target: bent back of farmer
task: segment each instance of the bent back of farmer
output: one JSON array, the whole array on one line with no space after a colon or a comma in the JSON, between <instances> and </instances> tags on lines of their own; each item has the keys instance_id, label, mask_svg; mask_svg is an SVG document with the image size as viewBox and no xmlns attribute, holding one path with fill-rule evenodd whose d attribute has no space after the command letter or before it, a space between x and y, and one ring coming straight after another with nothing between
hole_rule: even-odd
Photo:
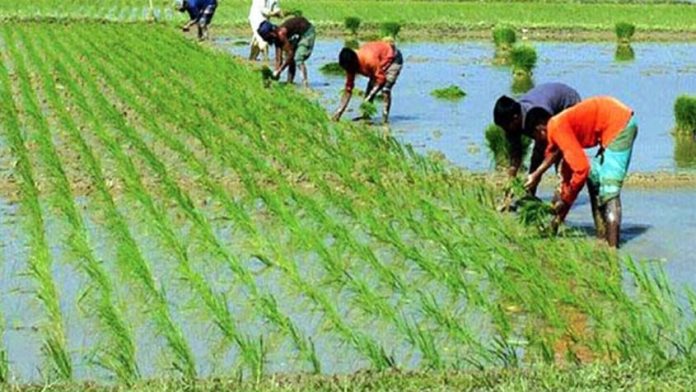
<instances>
[{"instance_id":1,"label":"bent back of farmer","mask_svg":"<svg viewBox=\"0 0 696 392\"><path fill-rule=\"evenodd\" d=\"M383 113L384 121L388 121L391 102L391 91L399 76L403 65L403 57L401 53L392 42L384 41L375 41L364 44L356 51L349 48L343 48L339 56L339 63L346 72L346 79L344 97L338 109L334 115L335 120L339 120L348 105L355 83L355 79L358 74L368 77L369 81L365 92L366 96L365 100L371 102L380 91L383 95L385 106Z\"/></svg>"},{"instance_id":2,"label":"bent back of farmer","mask_svg":"<svg viewBox=\"0 0 696 392\"><path fill-rule=\"evenodd\" d=\"M522 135L536 139L529 168L530 173L535 171L542 162L546 145L546 139L533 138L535 128L539 125L545 125L550 118L556 115L580 102L581 98L577 91L563 83L545 83L535 87L522 96L518 101L506 96L499 97L494 109L494 122L503 129L511 146L510 153L510 166L508 174L514 177L522 164L523 152ZM533 195L536 190L536 185L529 190Z\"/></svg>"},{"instance_id":3,"label":"bent back of farmer","mask_svg":"<svg viewBox=\"0 0 696 392\"><path fill-rule=\"evenodd\" d=\"M560 199L564 206L558 212L560 220L564 219L569 209L587 181L598 235L604 238L613 246L618 246L621 215L620 192L629 167L634 143L637 133L637 123L632 109L613 97L601 96L587 99L554 117L548 122L547 131L548 144L547 155L557 149L561 151L563 158L561 170L562 182L560 192ZM601 146L598 154L590 163L584 149Z\"/></svg>"},{"instance_id":4,"label":"bent back of farmer","mask_svg":"<svg viewBox=\"0 0 696 392\"><path fill-rule=\"evenodd\" d=\"M316 36L314 27L306 18L297 16L290 18L283 22L280 26L276 26L266 20L261 24L257 30L259 34L266 42L273 43L276 48L276 69L274 73L274 78L278 78L285 68L288 67L288 82L293 83L297 65L298 63L302 72L305 86L308 86L307 68L305 63L311 56L314 47Z\"/></svg>"},{"instance_id":5,"label":"bent back of farmer","mask_svg":"<svg viewBox=\"0 0 696 392\"><path fill-rule=\"evenodd\" d=\"M183 12L185 11L189 14L190 20L183 28L184 31L188 31L190 27L197 23L198 27L198 38L202 40L208 38L208 27L211 23L218 5L216 0L182 0L180 11Z\"/></svg>"}]
</instances>

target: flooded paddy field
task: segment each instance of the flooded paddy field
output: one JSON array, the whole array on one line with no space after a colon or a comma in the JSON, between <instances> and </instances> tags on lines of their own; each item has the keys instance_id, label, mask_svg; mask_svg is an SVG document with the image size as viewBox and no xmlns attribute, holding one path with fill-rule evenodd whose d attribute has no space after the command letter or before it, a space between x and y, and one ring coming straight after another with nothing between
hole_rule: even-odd
<instances>
[{"instance_id":1,"label":"flooded paddy field","mask_svg":"<svg viewBox=\"0 0 696 392\"><path fill-rule=\"evenodd\" d=\"M328 121L326 109L288 87L262 88L261 75L222 52L208 50L165 25L80 25L9 22L0 32L0 172L5 183L0 189L0 384L93 382L129 387L150 378L180 380L191 385L202 378L258 379L278 373L346 374L362 370L473 371L540 364L584 363L596 359L687 358L672 345L693 346L694 336L679 333L696 310L689 304L672 302L661 284L635 270L636 290L624 290L622 263L616 253L582 238L548 238L534 234L514 217L495 211L495 190L487 180L428 158L399 142L419 128L420 105L412 104L413 113L395 112L395 139L363 126ZM631 220L626 248L646 238L663 224ZM451 128L440 135L460 139L460 123L432 113ZM471 167L481 173L487 168L483 151ZM415 86L404 83L404 97L416 94ZM627 214L637 202L626 199Z\"/></svg>"},{"instance_id":2,"label":"flooded paddy field","mask_svg":"<svg viewBox=\"0 0 696 392\"><path fill-rule=\"evenodd\" d=\"M484 144L483 131L492 121L492 109L496 99L502 94L511 95L511 68L493 65L494 46L490 43L465 41L452 43L430 42L406 42L398 44L406 62L394 91L390 129L398 139L414 145L420 151L439 151L456 165L475 171L491 170L491 161ZM610 43L575 43L542 42L534 44L539 56L538 64L534 71L535 83L558 81L574 87L584 97L599 95L613 95L633 108L639 121L639 135L636 141L631 171L642 172L693 170L696 164L693 143L675 143L673 106L677 95L696 92L696 43L637 43L633 45L635 59L631 61L615 61L616 44ZM312 92L320 94L319 101L330 111L337 107L345 77L324 75L318 70L323 64L336 61L343 42L339 40L319 40L308 64ZM461 100L454 102L441 101L431 96L429 92L452 84L461 87L468 95ZM218 39L218 44L235 54L244 57L248 56L248 47L236 44L244 39ZM365 89L366 79L358 77L355 88ZM350 106L356 110L361 99L355 96ZM358 115L348 112L343 119Z\"/></svg>"}]
</instances>

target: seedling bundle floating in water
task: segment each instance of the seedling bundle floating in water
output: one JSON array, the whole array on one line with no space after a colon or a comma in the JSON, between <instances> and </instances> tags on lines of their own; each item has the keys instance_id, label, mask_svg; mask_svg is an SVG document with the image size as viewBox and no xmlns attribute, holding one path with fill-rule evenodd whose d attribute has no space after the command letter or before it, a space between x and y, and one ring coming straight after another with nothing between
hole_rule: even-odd
<instances>
[{"instance_id":1,"label":"seedling bundle floating in water","mask_svg":"<svg viewBox=\"0 0 696 392\"><path fill-rule=\"evenodd\" d=\"M635 25L627 22L618 22L615 26L615 32L618 40L620 44L629 44L635 32Z\"/></svg>"},{"instance_id":2,"label":"seedling bundle floating in water","mask_svg":"<svg viewBox=\"0 0 696 392\"><path fill-rule=\"evenodd\" d=\"M333 76L338 76L343 75L345 74L345 70L341 67L339 63L335 62L331 62L333 63L328 63L321 66L319 70L322 74Z\"/></svg>"},{"instance_id":3,"label":"seedling bundle floating in water","mask_svg":"<svg viewBox=\"0 0 696 392\"><path fill-rule=\"evenodd\" d=\"M431 95L438 99L449 100L455 101L463 98L467 95L465 91L463 91L460 87L455 85L451 85L451 86L444 88L433 90L431 93Z\"/></svg>"},{"instance_id":4,"label":"seedling bundle floating in water","mask_svg":"<svg viewBox=\"0 0 696 392\"><path fill-rule=\"evenodd\" d=\"M686 95L681 95L675 100L674 109L676 124L676 132L691 135L696 135L696 96Z\"/></svg>"}]
</instances>

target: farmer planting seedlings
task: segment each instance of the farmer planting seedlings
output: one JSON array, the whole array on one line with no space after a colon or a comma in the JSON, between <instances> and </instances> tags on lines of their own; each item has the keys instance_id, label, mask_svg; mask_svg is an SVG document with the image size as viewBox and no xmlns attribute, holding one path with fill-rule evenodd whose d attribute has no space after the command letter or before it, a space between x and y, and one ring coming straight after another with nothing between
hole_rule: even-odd
<instances>
[{"instance_id":1,"label":"farmer planting seedlings","mask_svg":"<svg viewBox=\"0 0 696 392\"><path fill-rule=\"evenodd\" d=\"M338 121L346 109L350 101L355 82L356 75L360 74L369 78L366 90L365 101L371 103L378 93L382 93L384 101L383 118L384 123L388 122L391 105L391 92L400 74L403 64L403 58L401 53L391 41L376 41L365 44L358 51L348 48L343 48L339 55L339 64L346 72L346 81L344 93L339 106L333 116L333 120Z\"/></svg>"},{"instance_id":2,"label":"farmer planting seedlings","mask_svg":"<svg viewBox=\"0 0 696 392\"><path fill-rule=\"evenodd\" d=\"M278 27L267 21L262 22L257 31L260 36L268 43L275 45L276 49L275 62L276 64L273 78L278 79L283 71L288 67L288 83L293 83L298 63L302 74L304 86L308 87L308 81L307 70L305 62L310 58L314 47L316 35L314 27L306 18L299 16L288 19Z\"/></svg>"},{"instance_id":3,"label":"farmer planting seedlings","mask_svg":"<svg viewBox=\"0 0 696 392\"><path fill-rule=\"evenodd\" d=\"M251 41L249 59L254 61L258 59L259 54L263 53L264 59L268 59L268 43L258 34L257 30L264 21L268 21L273 17L282 17L283 13L280 8L278 0L252 0L252 3L248 19L253 33Z\"/></svg>"},{"instance_id":4,"label":"farmer planting seedlings","mask_svg":"<svg viewBox=\"0 0 696 392\"><path fill-rule=\"evenodd\" d=\"M198 36L199 40L204 40L208 38L208 28L214 16L217 6L217 0L182 0L179 4L179 11L188 13L190 17L190 21L185 24L182 28L183 32L188 32L193 25L198 25Z\"/></svg>"},{"instance_id":5,"label":"farmer planting seedlings","mask_svg":"<svg viewBox=\"0 0 696 392\"><path fill-rule=\"evenodd\" d=\"M503 129L510 146L509 153L509 159L510 165L508 171L509 177L515 177L520 169L524 155L522 136L534 139L534 145L528 173L533 173L539 166L544 158L547 142L545 137L536 136L535 128L540 125L545 125L551 117L576 104L582 99L576 90L562 83L545 83L532 89L518 100L502 95L497 101L493 111L494 123ZM536 183L528 189L533 196L536 192Z\"/></svg>"},{"instance_id":6,"label":"farmer planting seedlings","mask_svg":"<svg viewBox=\"0 0 696 392\"><path fill-rule=\"evenodd\" d=\"M536 187L543 173L556 161L558 150L562 156L560 194L555 198L554 207L555 216L552 227L557 228L564 219L586 181L591 201L592 211L598 238L603 239L612 247L618 247L620 234L621 214L620 192L630 163L634 141L637 134L637 123L632 109L613 97L602 96L587 99L551 118L546 126L540 124L535 131L535 138L547 138L548 142L544 161L529 177L525 185L528 189ZM600 146L597 156L590 163L583 149Z\"/></svg>"}]
</instances>

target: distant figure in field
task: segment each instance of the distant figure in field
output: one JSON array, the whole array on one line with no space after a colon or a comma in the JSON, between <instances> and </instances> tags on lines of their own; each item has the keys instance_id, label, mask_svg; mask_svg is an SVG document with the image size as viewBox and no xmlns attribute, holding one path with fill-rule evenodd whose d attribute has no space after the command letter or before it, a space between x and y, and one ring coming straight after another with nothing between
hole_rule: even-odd
<instances>
[{"instance_id":1,"label":"distant figure in field","mask_svg":"<svg viewBox=\"0 0 696 392\"><path fill-rule=\"evenodd\" d=\"M265 59L268 59L268 43L258 34L257 30L264 21L269 21L271 17L282 17L283 15L282 11L280 8L278 0L252 0L252 4L250 10L248 19L253 33L251 42L249 60L257 60L260 53L263 53Z\"/></svg>"},{"instance_id":2,"label":"distant figure in field","mask_svg":"<svg viewBox=\"0 0 696 392\"><path fill-rule=\"evenodd\" d=\"M179 11L188 13L191 20L182 27L183 32L188 32L193 25L198 25L198 37L200 41L208 38L208 28L214 16L217 6L217 0L182 0L180 4Z\"/></svg>"},{"instance_id":3,"label":"distant figure in field","mask_svg":"<svg viewBox=\"0 0 696 392\"><path fill-rule=\"evenodd\" d=\"M346 81L344 93L338 108L332 117L334 121L338 121L346 109L350 101L355 83L356 74L360 74L369 78L365 94L365 101L372 102L378 93L382 93L384 100L383 119L384 123L388 123L392 99L392 90L399 76L403 66L403 58L401 52L397 49L392 41L374 41L363 45L357 51L349 48L343 48L339 55L339 64L346 72Z\"/></svg>"},{"instance_id":4,"label":"distant figure in field","mask_svg":"<svg viewBox=\"0 0 696 392\"><path fill-rule=\"evenodd\" d=\"M275 60L275 70L273 74L273 79L278 79L283 71L288 67L288 83L294 83L294 79L298 63L302 74L304 86L308 86L308 79L307 70L305 62L310 58L314 47L316 35L314 27L305 17L297 16L285 20L280 26L276 26L268 21L262 22L257 31L260 36L268 43L275 45L276 49Z\"/></svg>"},{"instance_id":5,"label":"distant figure in field","mask_svg":"<svg viewBox=\"0 0 696 392\"><path fill-rule=\"evenodd\" d=\"M553 163L555 151L559 151L563 159L560 172L562 180L559 194L554 206L556 216L553 227L557 227L563 221L581 189L587 182L598 239L605 239L611 247L618 247L620 234L621 214L620 192L627 173L638 128L633 110L613 97L600 96L587 99L551 118L546 126L537 127L534 138L546 138L548 142L545 159L529 177L526 186L537 183L543 174ZM583 149L600 146L599 151L590 163Z\"/></svg>"},{"instance_id":6,"label":"distant figure in field","mask_svg":"<svg viewBox=\"0 0 696 392\"><path fill-rule=\"evenodd\" d=\"M501 96L497 101L494 108L493 115L495 124L501 127L505 132L506 137L511 146L509 159L510 163L508 174L511 178L516 176L522 164L523 156L523 150L522 135L534 139L534 145L528 172L533 173L543 161L547 143L546 139L535 137L535 128L540 125L545 125L551 117L580 102L581 98L577 91L562 83L547 83L536 86L525 94L517 101L507 96ZM527 189L531 195L536 195L537 184Z\"/></svg>"}]
</instances>

